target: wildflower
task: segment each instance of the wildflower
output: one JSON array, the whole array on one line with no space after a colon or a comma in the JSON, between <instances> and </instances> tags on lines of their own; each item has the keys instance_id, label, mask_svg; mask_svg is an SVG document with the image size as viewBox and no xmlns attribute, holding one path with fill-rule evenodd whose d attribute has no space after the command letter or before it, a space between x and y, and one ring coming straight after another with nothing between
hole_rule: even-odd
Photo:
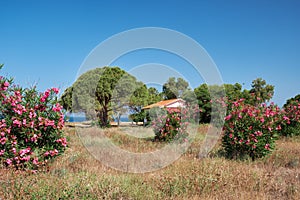
<instances>
[{"instance_id":1,"label":"wildflower","mask_svg":"<svg viewBox=\"0 0 300 200\"><path fill-rule=\"evenodd\" d=\"M12 163L11 159L6 159L6 163L9 165L13 164Z\"/></svg>"},{"instance_id":2,"label":"wildflower","mask_svg":"<svg viewBox=\"0 0 300 200\"><path fill-rule=\"evenodd\" d=\"M59 89L57 88L52 88L52 91L56 94L60 93L59 92Z\"/></svg>"},{"instance_id":3,"label":"wildflower","mask_svg":"<svg viewBox=\"0 0 300 200\"><path fill-rule=\"evenodd\" d=\"M225 121L227 121L231 119L232 115L229 115L225 117Z\"/></svg>"},{"instance_id":4,"label":"wildflower","mask_svg":"<svg viewBox=\"0 0 300 200\"><path fill-rule=\"evenodd\" d=\"M14 121L13 119L13 125L20 127L21 127L21 122L19 120L15 119Z\"/></svg>"},{"instance_id":5,"label":"wildflower","mask_svg":"<svg viewBox=\"0 0 300 200\"><path fill-rule=\"evenodd\" d=\"M270 144L266 144L264 148L267 150L270 150Z\"/></svg>"}]
</instances>

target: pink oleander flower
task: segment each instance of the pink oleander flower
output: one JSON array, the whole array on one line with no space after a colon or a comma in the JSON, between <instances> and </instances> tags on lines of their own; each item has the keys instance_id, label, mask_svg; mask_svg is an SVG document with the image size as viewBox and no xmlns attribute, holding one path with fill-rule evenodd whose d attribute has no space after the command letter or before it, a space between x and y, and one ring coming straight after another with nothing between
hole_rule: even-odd
<instances>
[{"instance_id":1,"label":"pink oleander flower","mask_svg":"<svg viewBox=\"0 0 300 200\"><path fill-rule=\"evenodd\" d=\"M52 157L58 155L58 150L56 149L52 150L54 151L50 150L50 154Z\"/></svg>"},{"instance_id":2,"label":"pink oleander flower","mask_svg":"<svg viewBox=\"0 0 300 200\"><path fill-rule=\"evenodd\" d=\"M30 156L28 155L29 156L22 157L20 160L27 162L30 160Z\"/></svg>"},{"instance_id":3,"label":"pink oleander flower","mask_svg":"<svg viewBox=\"0 0 300 200\"><path fill-rule=\"evenodd\" d=\"M14 121L13 119L13 125L20 127L21 127L21 122L19 120L15 119Z\"/></svg>"},{"instance_id":4,"label":"pink oleander flower","mask_svg":"<svg viewBox=\"0 0 300 200\"><path fill-rule=\"evenodd\" d=\"M6 143L7 139L6 137L2 137L0 140L0 144L4 145Z\"/></svg>"},{"instance_id":5,"label":"pink oleander flower","mask_svg":"<svg viewBox=\"0 0 300 200\"><path fill-rule=\"evenodd\" d=\"M12 149L13 154L15 155L16 153L16 148L14 146Z\"/></svg>"},{"instance_id":6,"label":"pink oleander flower","mask_svg":"<svg viewBox=\"0 0 300 200\"><path fill-rule=\"evenodd\" d=\"M46 157L50 154L49 151L46 151L44 154L45 158Z\"/></svg>"},{"instance_id":7,"label":"pink oleander flower","mask_svg":"<svg viewBox=\"0 0 300 200\"><path fill-rule=\"evenodd\" d=\"M67 142L66 138L59 138L61 139L57 139L56 142L63 144L61 145L65 147L67 146Z\"/></svg>"},{"instance_id":8,"label":"pink oleander flower","mask_svg":"<svg viewBox=\"0 0 300 200\"><path fill-rule=\"evenodd\" d=\"M34 121L31 121L29 124L32 129L34 126Z\"/></svg>"},{"instance_id":9,"label":"pink oleander flower","mask_svg":"<svg viewBox=\"0 0 300 200\"><path fill-rule=\"evenodd\" d=\"M282 130L281 125L278 125L276 128L276 130L281 130L281 128Z\"/></svg>"},{"instance_id":10,"label":"pink oleander flower","mask_svg":"<svg viewBox=\"0 0 300 200\"><path fill-rule=\"evenodd\" d=\"M24 126L26 126L26 118L24 118L22 124Z\"/></svg>"},{"instance_id":11,"label":"pink oleander flower","mask_svg":"<svg viewBox=\"0 0 300 200\"><path fill-rule=\"evenodd\" d=\"M231 119L232 115L229 115L225 117L225 121L227 121Z\"/></svg>"},{"instance_id":12,"label":"pink oleander flower","mask_svg":"<svg viewBox=\"0 0 300 200\"><path fill-rule=\"evenodd\" d=\"M9 165L13 164L12 163L12 160L10 159L6 159L6 163Z\"/></svg>"},{"instance_id":13,"label":"pink oleander flower","mask_svg":"<svg viewBox=\"0 0 300 200\"><path fill-rule=\"evenodd\" d=\"M5 87L9 87L10 83L8 82L4 82L3 85Z\"/></svg>"},{"instance_id":14,"label":"pink oleander flower","mask_svg":"<svg viewBox=\"0 0 300 200\"><path fill-rule=\"evenodd\" d=\"M38 137L35 133L31 139L30 137L30 141L33 142L37 142Z\"/></svg>"},{"instance_id":15,"label":"pink oleander flower","mask_svg":"<svg viewBox=\"0 0 300 200\"><path fill-rule=\"evenodd\" d=\"M55 121L53 120L46 119L45 121L45 125L46 127L49 126L54 126L55 125Z\"/></svg>"},{"instance_id":16,"label":"pink oleander flower","mask_svg":"<svg viewBox=\"0 0 300 200\"><path fill-rule=\"evenodd\" d=\"M60 112L62 110L62 106L58 103L55 105L56 106L51 109L56 112Z\"/></svg>"},{"instance_id":17,"label":"pink oleander flower","mask_svg":"<svg viewBox=\"0 0 300 200\"><path fill-rule=\"evenodd\" d=\"M42 97L40 99L41 102L45 102L46 100L46 98Z\"/></svg>"},{"instance_id":18,"label":"pink oleander flower","mask_svg":"<svg viewBox=\"0 0 300 200\"><path fill-rule=\"evenodd\" d=\"M290 119L286 116L283 116L283 119L287 121Z\"/></svg>"},{"instance_id":19,"label":"pink oleander flower","mask_svg":"<svg viewBox=\"0 0 300 200\"><path fill-rule=\"evenodd\" d=\"M38 159L38 157L35 157L32 162L34 165L38 165L39 164Z\"/></svg>"},{"instance_id":20,"label":"pink oleander flower","mask_svg":"<svg viewBox=\"0 0 300 200\"><path fill-rule=\"evenodd\" d=\"M270 144L266 144L265 147L266 150L270 150Z\"/></svg>"},{"instance_id":21,"label":"pink oleander flower","mask_svg":"<svg viewBox=\"0 0 300 200\"><path fill-rule=\"evenodd\" d=\"M59 89L57 88L52 88L52 91L56 94L60 93L59 92Z\"/></svg>"},{"instance_id":22,"label":"pink oleander flower","mask_svg":"<svg viewBox=\"0 0 300 200\"><path fill-rule=\"evenodd\" d=\"M19 153L19 154L21 157L30 152L31 150L31 149L29 146L28 148L20 150Z\"/></svg>"}]
</instances>

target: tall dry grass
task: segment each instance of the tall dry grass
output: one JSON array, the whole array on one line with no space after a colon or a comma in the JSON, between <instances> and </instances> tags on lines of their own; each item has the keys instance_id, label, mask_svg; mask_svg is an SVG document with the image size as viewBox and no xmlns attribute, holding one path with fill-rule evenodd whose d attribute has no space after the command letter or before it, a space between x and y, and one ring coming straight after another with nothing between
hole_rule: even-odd
<instances>
[{"instance_id":1,"label":"tall dry grass","mask_svg":"<svg viewBox=\"0 0 300 200\"><path fill-rule=\"evenodd\" d=\"M158 171L140 174L126 173L114 170L103 165L90 154L77 135L74 128L66 128L66 132L70 138L69 147L65 154L56 160L43 172L37 174L0 168L0 198L5 199L300 199L300 138L283 138L277 141L277 149L270 156L253 162L248 160L244 161L226 160L219 151L220 143L216 146L208 157L201 159L196 159L208 126L199 126L199 132L194 142L183 156L172 164ZM122 148L135 152L149 152L166 144L154 142L150 138L138 139L127 135L121 130L117 128L105 130L105 136Z\"/></svg>"}]
</instances>

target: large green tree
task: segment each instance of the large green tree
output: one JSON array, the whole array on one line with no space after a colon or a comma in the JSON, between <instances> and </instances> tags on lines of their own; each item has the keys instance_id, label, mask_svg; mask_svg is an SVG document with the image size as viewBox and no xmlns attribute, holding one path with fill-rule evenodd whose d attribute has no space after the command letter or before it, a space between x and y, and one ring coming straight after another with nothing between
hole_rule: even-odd
<instances>
[{"instance_id":1,"label":"large green tree","mask_svg":"<svg viewBox=\"0 0 300 200\"><path fill-rule=\"evenodd\" d=\"M91 119L95 119L98 118L100 126L104 127L109 124L109 119L110 115L114 116L119 121L120 117L123 113L127 112L130 104L130 98L134 92L142 83L137 81L136 78L126 72L118 67L105 67L101 68L98 68L88 71L81 75L71 87L67 89L61 99L62 102L66 102L64 108L70 110L70 102L69 98L72 94L72 103L71 110L74 112L78 112L80 111L85 112L86 116Z\"/></svg>"},{"instance_id":2,"label":"large green tree","mask_svg":"<svg viewBox=\"0 0 300 200\"><path fill-rule=\"evenodd\" d=\"M250 91L249 92L252 97L253 97L252 100L254 102L251 102L255 105L265 102L269 101L273 96L274 94L274 86L272 85L267 84L266 81L261 78L258 78L252 81L252 83L251 87L252 87ZM251 98L250 96L249 98Z\"/></svg>"},{"instance_id":3,"label":"large green tree","mask_svg":"<svg viewBox=\"0 0 300 200\"><path fill-rule=\"evenodd\" d=\"M200 114L200 122L204 123L208 123L210 122L211 114L211 102L210 104L211 99L208 86L207 84L201 84L200 86L194 89L194 92L198 101L198 105L201 111Z\"/></svg>"},{"instance_id":4,"label":"large green tree","mask_svg":"<svg viewBox=\"0 0 300 200\"><path fill-rule=\"evenodd\" d=\"M237 83L233 84L225 84L223 85L226 93L226 98L227 96L228 101L234 101L238 100L238 99L243 97L242 86L241 84Z\"/></svg>"},{"instance_id":5,"label":"large green tree","mask_svg":"<svg viewBox=\"0 0 300 200\"><path fill-rule=\"evenodd\" d=\"M218 97L224 97L223 93L224 89L225 91L226 98L221 99L227 103L234 101L243 97L242 87L239 83L235 83L235 84L211 85L203 84L198 87L194 89L194 94L195 94L198 101L198 105L201 111L200 116L200 122L205 123L209 123L211 119L211 114L212 108L211 110L212 105L211 100L211 96Z\"/></svg>"},{"instance_id":6,"label":"large green tree","mask_svg":"<svg viewBox=\"0 0 300 200\"><path fill-rule=\"evenodd\" d=\"M297 103L299 103L300 101L300 94L296 95L296 96L291 98L287 100L285 104L284 103L283 107L286 108L290 105Z\"/></svg>"},{"instance_id":7,"label":"large green tree","mask_svg":"<svg viewBox=\"0 0 300 200\"><path fill-rule=\"evenodd\" d=\"M111 110L116 117L119 124L120 116L127 111L130 104L130 98L134 93L135 90L142 84L136 80L136 78L126 72L118 67L105 67L104 71L99 80L96 91L96 97L97 101L100 105L97 111L98 116L99 120L101 126L107 126L109 121L108 120L108 114Z\"/></svg>"},{"instance_id":8,"label":"large green tree","mask_svg":"<svg viewBox=\"0 0 300 200\"><path fill-rule=\"evenodd\" d=\"M153 87L147 88L145 84L144 84L142 85L134 91L134 93L131 98L130 103L130 107L131 113L130 118L135 122L143 122L145 118L149 118L146 111L141 109L145 106L158 102L162 100L162 98L160 94L157 89Z\"/></svg>"},{"instance_id":9,"label":"large green tree","mask_svg":"<svg viewBox=\"0 0 300 200\"><path fill-rule=\"evenodd\" d=\"M177 78L177 79L174 77L170 77L167 82L163 85L163 89L162 94L163 92L164 99L170 99L181 98L185 91L189 89L189 85L187 81L186 81L182 78Z\"/></svg>"},{"instance_id":10,"label":"large green tree","mask_svg":"<svg viewBox=\"0 0 300 200\"><path fill-rule=\"evenodd\" d=\"M65 90L60 98L59 102L63 107L66 111L71 112L72 112L72 101L73 87L71 87L73 86L69 87Z\"/></svg>"},{"instance_id":11,"label":"large green tree","mask_svg":"<svg viewBox=\"0 0 300 200\"><path fill-rule=\"evenodd\" d=\"M156 88L152 87L149 87L148 90L147 105L153 104L162 100L163 100L162 94L160 93L159 92Z\"/></svg>"}]
</instances>

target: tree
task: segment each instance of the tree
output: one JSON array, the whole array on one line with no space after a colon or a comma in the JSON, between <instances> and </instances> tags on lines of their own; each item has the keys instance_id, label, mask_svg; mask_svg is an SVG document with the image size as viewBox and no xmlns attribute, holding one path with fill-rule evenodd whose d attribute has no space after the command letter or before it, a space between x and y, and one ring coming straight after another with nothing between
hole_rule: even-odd
<instances>
[{"instance_id":1,"label":"tree","mask_svg":"<svg viewBox=\"0 0 300 200\"><path fill-rule=\"evenodd\" d=\"M117 115L118 123L119 124L120 117L123 113L127 111L126 106L128 109L130 97L138 87L141 83L136 80L136 78L126 72L118 67L104 67L104 71L101 76L97 85L96 92L96 97L97 101L100 105L97 110L100 126L107 126L109 122L108 119L108 113L111 111Z\"/></svg>"},{"instance_id":2,"label":"tree","mask_svg":"<svg viewBox=\"0 0 300 200\"><path fill-rule=\"evenodd\" d=\"M97 85L101 77L105 70L105 68L95 68L84 73L73 83L72 88L73 88L72 93L72 112L84 112L86 116L87 119L96 120L97 118L97 112L100 108L100 104L99 103L96 99L96 91Z\"/></svg>"},{"instance_id":3,"label":"tree","mask_svg":"<svg viewBox=\"0 0 300 200\"><path fill-rule=\"evenodd\" d=\"M152 87L148 88L148 99L147 104L149 105L160 101L163 100L162 94L160 94L158 90L156 88Z\"/></svg>"},{"instance_id":4,"label":"tree","mask_svg":"<svg viewBox=\"0 0 300 200\"><path fill-rule=\"evenodd\" d=\"M71 112L72 112L72 101L73 87L71 87L73 86L69 87L65 90L60 98L59 102L63 107L66 111Z\"/></svg>"},{"instance_id":5,"label":"tree","mask_svg":"<svg viewBox=\"0 0 300 200\"><path fill-rule=\"evenodd\" d=\"M189 105L193 105L197 104L197 99L195 94L194 91L190 90L192 89L188 89L184 91L182 95L182 99L186 101L185 102L189 104Z\"/></svg>"},{"instance_id":6,"label":"tree","mask_svg":"<svg viewBox=\"0 0 300 200\"><path fill-rule=\"evenodd\" d=\"M109 117L113 114L119 123L121 115L128 111L130 98L136 88L138 88L142 83L137 81L136 78L126 72L118 67L104 67L102 68L98 68L88 71L81 75L71 87L67 88L61 98L61 102L63 102L64 108L73 112L84 112L87 118L94 120L98 118L99 124L103 127L109 125Z\"/></svg>"},{"instance_id":7,"label":"tree","mask_svg":"<svg viewBox=\"0 0 300 200\"><path fill-rule=\"evenodd\" d=\"M300 94L296 95L296 96L291 98L287 100L283 107L286 108L290 105L292 104L299 103L300 101Z\"/></svg>"},{"instance_id":8,"label":"tree","mask_svg":"<svg viewBox=\"0 0 300 200\"><path fill-rule=\"evenodd\" d=\"M229 102L235 101L241 98L242 98L243 94L241 90L242 86L238 83L234 84L213 85L211 85L203 84L198 87L194 89L194 94L195 94L198 101L198 105L201 111L200 116L200 122L205 123L209 123L211 119L212 113L211 114L212 110L211 96L216 97L221 97L225 96L223 95L224 89L226 94L226 98L220 99L220 101L225 101L229 106ZM215 112L215 116L219 115Z\"/></svg>"},{"instance_id":9,"label":"tree","mask_svg":"<svg viewBox=\"0 0 300 200\"><path fill-rule=\"evenodd\" d=\"M145 118L149 119L146 121L149 121L150 120L148 114L143 110L142 109L144 106L152 104L158 102L162 100L162 98L157 89L153 87L150 87L148 90L147 87L145 84L143 84L135 90L131 98L130 105L131 114L130 117L134 122L143 122Z\"/></svg>"},{"instance_id":10,"label":"tree","mask_svg":"<svg viewBox=\"0 0 300 200\"><path fill-rule=\"evenodd\" d=\"M225 89L227 99L229 100L227 101L235 101L241 98L242 98L243 94L242 96L242 85L238 83L234 83L236 84L225 84L223 85Z\"/></svg>"},{"instance_id":11,"label":"tree","mask_svg":"<svg viewBox=\"0 0 300 200\"><path fill-rule=\"evenodd\" d=\"M147 87L145 84L141 83L139 87L133 92L133 94L130 99L130 103L129 105L131 112L136 113L137 113L141 112L142 108L143 107L147 105L149 100L149 95Z\"/></svg>"},{"instance_id":12,"label":"tree","mask_svg":"<svg viewBox=\"0 0 300 200\"><path fill-rule=\"evenodd\" d=\"M211 102L210 104L211 99L209 91L208 86L207 84L201 84L200 86L194 89L194 92L198 101L198 105L202 112L200 114L200 122L204 123L208 123L210 122L211 114Z\"/></svg>"},{"instance_id":13,"label":"tree","mask_svg":"<svg viewBox=\"0 0 300 200\"><path fill-rule=\"evenodd\" d=\"M170 99L181 98L183 94L187 89L188 91L189 84L182 78L177 78L177 81L175 77L170 77L167 82L163 85L163 91L164 99Z\"/></svg>"},{"instance_id":14,"label":"tree","mask_svg":"<svg viewBox=\"0 0 300 200\"><path fill-rule=\"evenodd\" d=\"M274 86L272 85L266 84L266 81L261 78L258 78L254 80L253 79L251 87L252 85L252 87L250 91L249 91L252 96L254 97L253 100L253 104L256 105L257 105L261 103L269 101L272 98L274 94Z\"/></svg>"},{"instance_id":15,"label":"tree","mask_svg":"<svg viewBox=\"0 0 300 200\"><path fill-rule=\"evenodd\" d=\"M300 94L299 94L294 97L287 100L283 107L285 115L288 119L288 122L290 123L283 123L281 126L281 135L286 136L291 136L300 135Z\"/></svg>"}]
</instances>

